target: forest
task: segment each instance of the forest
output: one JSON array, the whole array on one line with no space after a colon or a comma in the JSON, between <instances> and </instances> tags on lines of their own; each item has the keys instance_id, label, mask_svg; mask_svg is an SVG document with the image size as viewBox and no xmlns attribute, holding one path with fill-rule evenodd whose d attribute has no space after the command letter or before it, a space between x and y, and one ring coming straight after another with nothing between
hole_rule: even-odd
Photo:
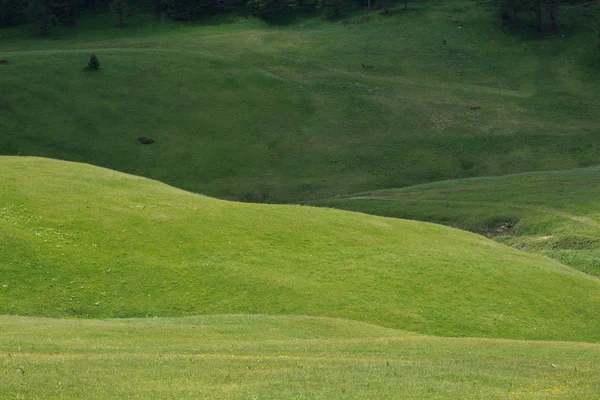
<instances>
[{"instance_id":1,"label":"forest","mask_svg":"<svg viewBox=\"0 0 600 400\"><path fill-rule=\"evenodd\" d=\"M0 28L31 23L38 24L41 35L50 35L53 27L59 25L77 27L78 16L84 12L95 12L109 10L115 15L116 25L121 26L125 25L128 18L137 10L154 14L158 18L167 18L179 21L195 21L211 15L230 13L255 16L268 21L278 21L290 14L299 13L311 14L319 13L326 19L338 19L350 12L363 9L374 9L384 14L390 11L390 0L142 0L138 1L118 0L0 0ZM561 31L562 9L579 9L581 18L577 22L591 26L597 33L596 47L600 48L600 11L599 0L491 0L497 11L497 18L489 23L496 23L504 29L524 26L537 32L555 34ZM410 7L410 0L402 0L404 9ZM480 0L473 0L477 2L485 2Z\"/></svg>"}]
</instances>

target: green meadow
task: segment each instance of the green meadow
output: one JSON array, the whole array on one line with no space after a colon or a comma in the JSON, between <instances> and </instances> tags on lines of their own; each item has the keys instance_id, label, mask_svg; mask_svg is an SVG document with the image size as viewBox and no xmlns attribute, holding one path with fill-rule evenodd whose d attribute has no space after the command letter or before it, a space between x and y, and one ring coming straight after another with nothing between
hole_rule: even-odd
<instances>
[{"instance_id":1,"label":"green meadow","mask_svg":"<svg viewBox=\"0 0 600 400\"><path fill-rule=\"evenodd\" d=\"M177 22L144 13L139 7L122 29L108 12L80 14L77 27L56 26L50 37L40 38L38 26L0 28L0 89L0 399L220 399L597 399L600 392L600 131L600 52L594 49L595 34L578 7L560 9L560 34L535 34L527 14L520 27L502 28L498 9L491 1L427 1L393 5L389 14L358 9L335 21L295 12L271 23L239 14L216 15L197 22ZM99 57L100 71L83 71L92 53ZM152 137L152 145L139 144L139 137Z\"/></svg>"},{"instance_id":2,"label":"green meadow","mask_svg":"<svg viewBox=\"0 0 600 400\"><path fill-rule=\"evenodd\" d=\"M303 206L271 205L233 203L188 193L154 181L85 165L25 157L5 157L0 160L3 173L0 177L3 231L3 274L0 293L0 312L6 314L83 318L178 316L201 314L271 314L339 317L423 333L441 335L589 341L600 341L600 307L590 307L600 301L600 280L571 269L559 263L510 248L474 234L437 225Z\"/></svg>"},{"instance_id":3,"label":"green meadow","mask_svg":"<svg viewBox=\"0 0 600 400\"><path fill-rule=\"evenodd\" d=\"M448 399L596 399L599 390L598 375L600 348L599 344L431 337L345 320L309 317L223 315L195 317L104 320L57 319L2 316L0 335L0 398L178 398L243 399L320 398L343 399L365 398Z\"/></svg>"},{"instance_id":4,"label":"green meadow","mask_svg":"<svg viewBox=\"0 0 600 400\"><path fill-rule=\"evenodd\" d=\"M496 177L476 178L439 182L403 188L367 192L312 202L312 204L357 211L378 215L434 222L475 232L519 249L544 254L591 275L600 276L600 167L570 170L521 174Z\"/></svg>"},{"instance_id":5,"label":"green meadow","mask_svg":"<svg viewBox=\"0 0 600 400\"><path fill-rule=\"evenodd\" d=\"M525 29L503 32L497 21L497 10L490 2L440 1L412 3L408 11L397 10L386 16L370 11L371 21L346 25L322 20L320 16L291 18L287 23L271 24L247 17L217 16L198 23L176 23L140 13L129 20L126 28L114 28L111 14L81 15L78 28L57 27L50 38L38 38L36 27L5 28L0 37L0 56L10 62L0 68L0 154L41 156L88 163L155 179L183 189L227 199L266 202L292 202L456 178L584 167L598 164L600 149L596 135L600 127L600 77L597 67L600 56L594 49L594 35L574 9L563 10L562 35L536 36ZM97 73L82 72L92 51L98 55L101 67ZM136 140L140 135L155 139L153 146L140 146ZM365 13L347 15L348 21L357 21Z\"/></svg>"}]
</instances>

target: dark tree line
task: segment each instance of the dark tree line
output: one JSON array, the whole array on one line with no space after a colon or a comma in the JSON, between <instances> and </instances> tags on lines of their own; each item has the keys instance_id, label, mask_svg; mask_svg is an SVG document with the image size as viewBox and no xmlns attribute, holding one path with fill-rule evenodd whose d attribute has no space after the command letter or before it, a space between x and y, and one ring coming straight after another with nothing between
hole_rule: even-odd
<instances>
[{"instance_id":1,"label":"dark tree line","mask_svg":"<svg viewBox=\"0 0 600 400\"><path fill-rule=\"evenodd\" d=\"M73 26L77 25L76 21L80 11L87 9L96 12L101 7L109 6L116 16L117 23L122 25L130 11L127 0L110 0L102 4L100 0L0 0L0 27L9 26L13 26L33 22L38 24L43 35L48 35L52 26L58 25Z\"/></svg>"},{"instance_id":2,"label":"dark tree line","mask_svg":"<svg viewBox=\"0 0 600 400\"><path fill-rule=\"evenodd\" d=\"M29 22L38 22L43 33L47 33L52 25L58 24L71 25L75 25L78 13L82 6L78 0L0 0L0 26L8 26L17 25Z\"/></svg>"},{"instance_id":3,"label":"dark tree line","mask_svg":"<svg viewBox=\"0 0 600 400\"><path fill-rule=\"evenodd\" d=\"M207 15L228 12L246 13L267 19L276 18L293 11L303 11L307 13L320 12L327 18L338 18L351 9L377 8L386 13L390 5L390 0L138 0L137 6L152 11L155 15L184 21L195 20ZM58 25L76 26L77 17L82 10L96 11L109 9L113 12L118 26L124 26L127 18L131 13L131 8L126 0L0 0L0 27L35 22L39 25L42 34L48 35L53 26ZM600 48L600 0L496 0L505 26L518 26L526 19L533 22L532 28L540 32L545 31L558 32L560 28L560 10L564 7L575 7L584 9L591 24L598 32L598 44ZM404 0L404 8L408 7L408 0Z\"/></svg>"},{"instance_id":4,"label":"dark tree line","mask_svg":"<svg viewBox=\"0 0 600 400\"><path fill-rule=\"evenodd\" d=\"M331 18L339 17L348 10L361 8L372 7L387 9L390 0L140 0L135 4L140 8L144 8L156 15L184 21L196 20L204 16L227 12L236 12L245 13L263 18L275 18L290 12L301 11L308 13L322 11L324 16ZM117 25L125 25L127 16L131 14L131 7L127 4L127 0L0 0L0 27L18 25L26 23L35 22L39 24L42 34L49 34L51 27L58 24L75 26L78 15L83 10L96 11L109 9L115 14Z\"/></svg>"},{"instance_id":5,"label":"dark tree line","mask_svg":"<svg viewBox=\"0 0 600 400\"><path fill-rule=\"evenodd\" d=\"M600 2L594 6L589 14L589 17L591 21L591 24L593 28L596 33L596 46L599 50L600 48Z\"/></svg>"},{"instance_id":6,"label":"dark tree line","mask_svg":"<svg viewBox=\"0 0 600 400\"><path fill-rule=\"evenodd\" d=\"M560 30L560 11L562 7L579 8L589 17L598 18L599 11L597 6L600 0L593 1L587 0L499 0L502 13L502 21L504 25L519 26L522 22L524 16L532 16L534 21L533 26L536 31L541 32L545 30L555 33Z\"/></svg>"}]
</instances>

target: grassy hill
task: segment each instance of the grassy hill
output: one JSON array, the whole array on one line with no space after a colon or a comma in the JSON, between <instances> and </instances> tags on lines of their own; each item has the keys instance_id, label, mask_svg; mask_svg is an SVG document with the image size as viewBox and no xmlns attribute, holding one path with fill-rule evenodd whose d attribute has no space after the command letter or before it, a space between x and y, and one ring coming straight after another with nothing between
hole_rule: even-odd
<instances>
[{"instance_id":1,"label":"grassy hill","mask_svg":"<svg viewBox=\"0 0 600 400\"><path fill-rule=\"evenodd\" d=\"M477 178L440 182L398 189L382 190L317 201L310 204L364 212L377 215L434 222L452 226L486 235L498 241L521 249L545 254L592 275L600 276L600 178L600 167L560 171L522 174L497 177Z\"/></svg>"},{"instance_id":2,"label":"grassy hill","mask_svg":"<svg viewBox=\"0 0 600 400\"><path fill-rule=\"evenodd\" d=\"M542 36L518 28L502 31L493 3L454 0L411 3L408 12L393 7L389 15L354 13L345 21L325 21L313 15L273 24L246 17L221 15L193 24L158 19L139 12L119 29L110 14L82 14L78 27L56 27L51 38L38 38L35 26L0 30L0 92L0 299L0 398L363 398L596 399L599 391L600 327L600 168L600 94L599 53L592 49L595 34L584 28L577 9L561 9L561 35ZM244 201L306 203L294 206L234 203L197 194ZM101 71L83 72L91 53L99 55ZM476 234L416 220L436 222L489 236ZM152 145L137 144L141 135L155 139ZM378 216L313 206L360 211Z\"/></svg>"},{"instance_id":3,"label":"grassy hill","mask_svg":"<svg viewBox=\"0 0 600 400\"><path fill-rule=\"evenodd\" d=\"M339 317L424 333L448 336L471 336L592 341L600 341L600 281L548 259L518 251L476 235L437 225L310 207L232 203L191 194L157 182L86 165L26 157L4 157L0 159L0 234L3 242L0 290L0 313L60 317L68 316L91 317L180 316L198 314L271 314Z\"/></svg>"},{"instance_id":4,"label":"grassy hill","mask_svg":"<svg viewBox=\"0 0 600 400\"><path fill-rule=\"evenodd\" d=\"M198 317L92 321L0 316L0 347L0 398L149 398L274 399L320 398L343 399L365 398L448 399L553 399L597 399L600 344L515 341L510 340L427 337L366 324L327 318L264 316L208 316Z\"/></svg>"},{"instance_id":5,"label":"grassy hill","mask_svg":"<svg viewBox=\"0 0 600 400\"><path fill-rule=\"evenodd\" d=\"M417 2L406 12L396 10L386 17L372 12L370 22L347 24L306 17L289 24L269 25L254 19L221 16L195 24L180 24L137 14L124 29L115 28L112 15L82 15L78 28L57 28L51 39L40 39L22 27L0 31L0 57L10 60L0 68L0 155L35 155L89 163L152 178L189 190L228 199L281 202L322 198L361 191L397 187L452 178L583 167L599 164L600 84L598 53L593 50L594 34L582 28L575 9L561 10L562 35L543 37L516 30L503 33L492 3L453 0L446 2ZM91 52L97 53L102 67L98 73L82 72ZM146 135L157 141L151 146L140 146L135 139ZM353 14L348 21L356 22L362 14Z\"/></svg>"}]
</instances>

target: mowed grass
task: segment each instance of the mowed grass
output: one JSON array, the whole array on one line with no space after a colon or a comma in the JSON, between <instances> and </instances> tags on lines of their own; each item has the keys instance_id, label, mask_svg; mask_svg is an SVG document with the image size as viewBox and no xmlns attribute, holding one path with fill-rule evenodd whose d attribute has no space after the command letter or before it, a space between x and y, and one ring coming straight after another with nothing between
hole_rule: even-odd
<instances>
[{"instance_id":1,"label":"mowed grass","mask_svg":"<svg viewBox=\"0 0 600 400\"><path fill-rule=\"evenodd\" d=\"M502 32L495 8L485 2L455 1L413 3L407 12L397 10L387 17L371 12L372 21L347 25L309 16L286 25L270 25L254 19L222 16L195 24L180 24L137 14L124 29L115 28L111 14L82 15L78 29L56 28L51 39L36 38L34 27L7 29L0 31L0 56L10 61L0 69L0 153L34 155L84 162L157 179L177 187L222 198L274 202L291 202L455 178L591 166L600 163L597 133L600 128L600 78L597 51L593 50L594 34L583 27L574 10L563 10L562 35L543 37L520 31ZM91 52L98 54L102 70L94 74L82 72ZM135 140L140 136L150 136L157 142L150 146L139 146ZM353 22L363 14L347 16Z\"/></svg>"},{"instance_id":2,"label":"mowed grass","mask_svg":"<svg viewBox=\"0 0 600 400\"><path fill-rule=\"evenodd\" d=\"M131 398L136 399L159 398L262 399L309 398L352 399L356 398L453 399L596 399L599 391L600 346L596 344L429 337L345 320L308 317L241 316L231 315L162 319L98 320L92 321L2 316L0 335L0 398Z\"/></svg>"},{"instance_id":3,"label":"mowed grass","mask_svg":"<svg viewBox=\"0 0 600 400\"><path fill-rule=\"evenodd\" d=\"M590 341L600 341L600 281L549 259L518 251L474 234L427 223L382 218L358 213L301 206L263 205L227 202L188 193L157 182L87 165L27 157L4 157L0 159L0 233L2 240L0 295L0 313L58 317L72 316L93 318L217 314L271 314L339 317L407 330L446 336L467 336Z\"/></svg>"},{"instance_id":4,"label":"mowed grass","mask_svg":"<svg viewBox=\"0 0 600 400\"><path fill-rule=\"evenodd\" d=\"M596 167L561 171L522 174L497 177L477 178L440 182L398 189L382 190L317 201L310 204L364 212L377 215L434 222L452 226L486 235L498 241L520 249L544 254L592 275L600 276L600 168Z\"/></svg>"}]
</instances>

